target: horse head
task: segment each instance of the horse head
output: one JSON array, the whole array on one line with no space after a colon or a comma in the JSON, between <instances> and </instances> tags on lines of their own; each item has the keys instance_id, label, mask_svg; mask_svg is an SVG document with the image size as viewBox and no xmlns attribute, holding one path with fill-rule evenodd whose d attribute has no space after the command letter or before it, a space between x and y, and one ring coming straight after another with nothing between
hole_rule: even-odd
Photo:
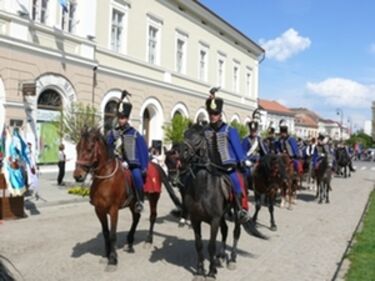
<instances>
[{"instance_id":1,"label":"horse head","mask_svg":"<svg viewBox=\"0 0 375 281\"><path fill-rule=\"evenodd\" d=\"M81 132L81 136L79 141L76 146L77 156L76 167L74 171L73 176L77 182L83 182L89 172L90 172L98 166L103 154L103 149L105 145L103 137L99 129L97 128L92 128L84 127Z\"/></svg>"},{"instance_id":2,"label":"horse head","mask_svg":"<svg viewBox=\"0 0 375 281\"><path fill-rule=\"evenodd\" d=\"M188 164L202 162L202 160L206 161L207 157L207 145L206 140L204 135L204 131L205 127L199 124L193 124L184 134L184 140L180 147L179 156L180 154L181 165L184 170Z\"/></svg>"}]
</instances>

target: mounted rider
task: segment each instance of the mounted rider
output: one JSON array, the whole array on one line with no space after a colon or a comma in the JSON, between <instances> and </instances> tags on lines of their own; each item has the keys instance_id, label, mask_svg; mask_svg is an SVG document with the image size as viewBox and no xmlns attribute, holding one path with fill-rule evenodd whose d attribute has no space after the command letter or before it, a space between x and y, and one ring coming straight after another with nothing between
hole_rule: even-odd
<instances>
[{"instance_id":1,"label":"mounted rider","mask_svg":"<svg viewBox=\"0 0 375 281\"><path fill-rule=\"evenodd\" d=\"M302 158L302 154L298 147L298 143L297 143L296 139L288 134L288 127L284 119L282 119L279 123L280 135L279 139L277 143L277 149L278 153L286 153L293 161L293 166L295 171L299 174L303 173L303 168L301 162L298 160Z\"/></svg>"},{"instance_id":2,"label":"mounted rider","mask_svg":"<svg viewBox=\"0 0 375 281\"><path fill-rule=\"evenodd\" d=\"M222 112L224 103L223 99L215 97L215 93L220 89L215 87L210 90L210 96L206 101L206 109L209 115L210 121L204 132L205 138L207 139L210 159L213 163L222 167L229 176L234 194L235 200L234 200L238 211L237 213L239 221L243 223L249 220L247 197L246 193L241 190L241 181L240 176L237 172L236 167L241 166L250 165L250 161L246 161L246 157L241 146L241 141L239 136L237 130L231 127L222 121Z\"/></svg>"},{"instance_id":3,"label":"mounted rider","mask_svg":"<svg viewBox=\"0 0 375 281\"><path fill-rule=\"evenodd\" d=\"M315 170L318 168L319 162L322 158L327 156L329 161L328 160L328 164L332 169L333 164L332 160L333 160L328 138L321 134L319 134L317 141L317 145L316 145L314 150L312 156L313 169Z\"/></svg>"},{"instance_id":4,"label":"mounted rider","mask_svg":"<svg viewBox=\"0 0 375 281\"><path fill-rule=\"evenodd\" d=\"M246 155L247 160L249 160L252 164L253 165L257 163L260 159L262 157L268 154L268 149L263 140L258 134L259 122L259 112L257 108L253 113L252 117L252 121L248 122L249 131L249 135L242 140L242 147Z\"/></svg>"},{"instance_id":5,"label":"mounted rider","mask_svg":"<svg viewBox=\"0 0 375 281\"><path fill-rule=\"evenodd\" d=\"M148 157L148 151L145 139L136 129L129 124L129 118L132 108L132 104L126 101L126 96L131 96L126 89L122 93L121 101L119 103L117 112L118 122L118 126L116 127L108 133L107 142L114 150L115 155L122 161L122 166L131 171L135 187L136 203L136 212L141 212L143 209L143 196L144 182L147 172L149 158Z\"/></svg>"},{"instance_id":6,"label":"mounted rider","mask_svg":"<svg viewBox=\"0 0 375 281\"><path fill-rule=\"evenodd\" d=\"M277 143L275 135L275 129L273 126L273 122L271 121L269 126L267 130L267 136L264 142L267 148L269 154L277 154Z\"/></svg>"}]
</instances>

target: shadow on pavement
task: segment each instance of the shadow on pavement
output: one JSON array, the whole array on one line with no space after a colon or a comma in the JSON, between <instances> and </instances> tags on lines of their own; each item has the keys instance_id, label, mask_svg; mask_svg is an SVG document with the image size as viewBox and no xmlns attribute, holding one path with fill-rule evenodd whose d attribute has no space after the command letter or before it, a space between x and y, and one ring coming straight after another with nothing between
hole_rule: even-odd
<instances>
[{"instance_id":1,"label":"shadow on pavement","mask_svg":"<svg viewBox=\"0 0 375 281\"><path fill-rule=\"evenodd\" d=\"M29 214L33 216L34 215L40 215L40 212L36 206L34 202L28 199L26 199L25 202L25 209L29 211Z\"/></svg>"},{"instance_id":2,"label":"shadow on pavement","mask_svg":"<svg viewBox=\"0 0 375 281\"><path fill-rule=\"evenodd\" d=\"M307 202L311 202L316 200L315 194L297 194L297 199Z\"/></svg>"}]
</instances>

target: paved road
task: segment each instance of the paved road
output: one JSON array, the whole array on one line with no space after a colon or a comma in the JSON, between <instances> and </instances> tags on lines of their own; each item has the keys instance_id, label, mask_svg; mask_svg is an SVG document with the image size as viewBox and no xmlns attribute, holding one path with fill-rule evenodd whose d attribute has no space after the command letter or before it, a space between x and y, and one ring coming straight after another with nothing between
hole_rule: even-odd
<instances>
[{"instance_id":1,"label":"paved road","mask_svg":"<svg viewBox=\"0 0 375 281\"><path fill-rule=\"evenodd\" d=\"M150 249L145 249L143 241L148 227L147 208L141 221L136 238L135 254L130 254L119 249L119 265L116 272L104 272L105 266L100 263L103 247L99 224L90 205L86 202L45 207L40 206L37 212L25 219L14 221L7 221L0 225L0 253L11 259L27 280L110 280L149 281L160 280L164 281L191 280L196 264L196 257L192 230L187 228L178 228L175 219L168 215L172 205L164 191L161 200L154 244ZM357 172L349 179L335 178L333 182L333 191L331 195L331 204L317 205L312 191L301 191L297 204L292 211L276 208L277 232L268 231L269 218L267 209L261 211L259 219L261 231L270 237L270 241L264 241L248 236L243 232L239 247L240 253L238 260L237 270L219 269L218 280L273 281L331 280L333 275L366 203L369 194L375 183L375 165L371 163L357 162ZM129 210L123 210L120 215L118 245L124 247L127 231L130 225ZM208 228L204 227L204 237L208 238Z\"/></svg>"}]
</instances>

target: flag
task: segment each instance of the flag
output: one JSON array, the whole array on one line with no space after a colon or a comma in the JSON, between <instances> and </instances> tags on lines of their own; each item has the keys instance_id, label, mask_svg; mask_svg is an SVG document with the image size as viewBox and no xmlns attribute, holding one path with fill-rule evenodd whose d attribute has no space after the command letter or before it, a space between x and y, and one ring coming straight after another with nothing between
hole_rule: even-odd
<instances>
[{"instance_id":1,"label":"flag","mask_svg":"<svg viewBox=\"0 0 375 281\"><path fill-rule=\"evenodd\" d=\"M64 12L68 12L68 0L59 0L59 2Z\"/></svg>"}]
</instances>

